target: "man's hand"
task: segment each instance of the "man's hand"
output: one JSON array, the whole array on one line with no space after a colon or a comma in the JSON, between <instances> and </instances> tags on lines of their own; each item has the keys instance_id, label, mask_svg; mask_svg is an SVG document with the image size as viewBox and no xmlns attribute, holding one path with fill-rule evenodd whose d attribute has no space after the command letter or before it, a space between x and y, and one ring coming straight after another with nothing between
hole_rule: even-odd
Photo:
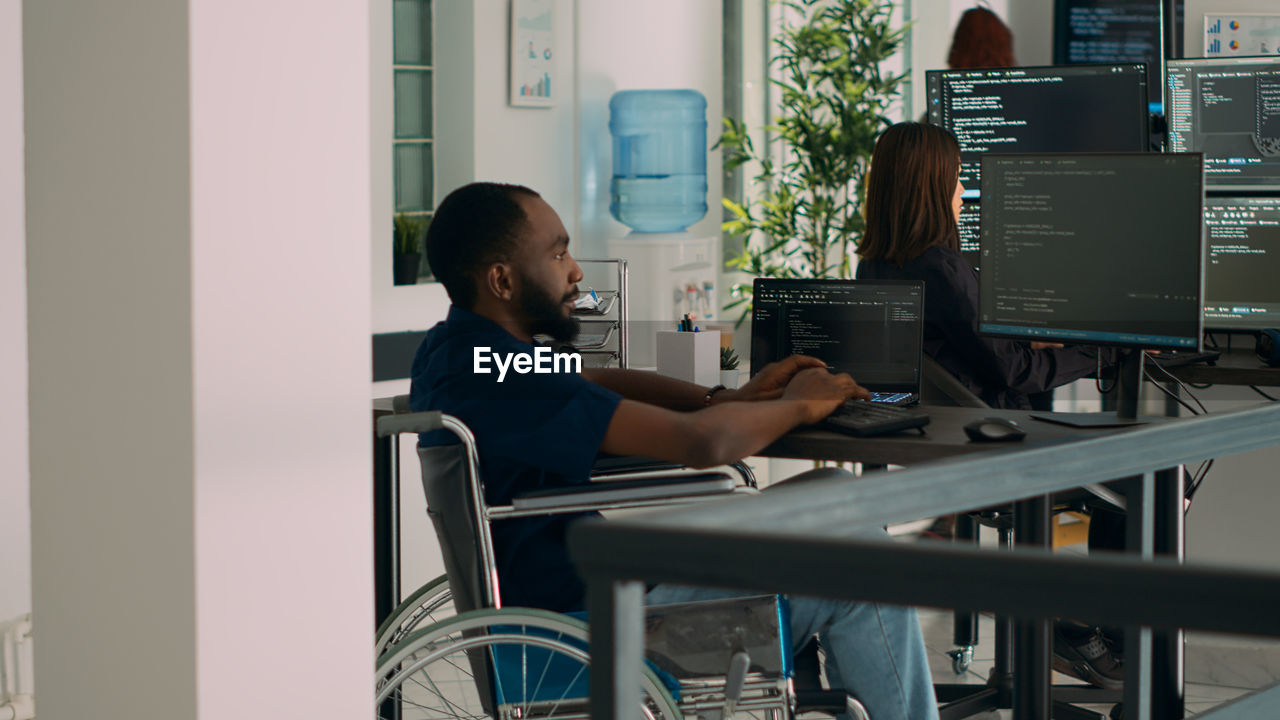
<instances>
[{"instance_id":1,"label":"man's hand","mask_svg":"<svg viewBox=\"0 0 1280 720\"><path fill-rule=\"evenodd\" d=\"M846 400L850 398L870 399L870 392L857 384L847 373L830 374L824 366L820 368L810 367L795 373L783 392L782 399L799 401L804 404L804 424L811 424L821 421Z\"/></svg>"},{"instance_id":2,"label":"man's hand","mask_svg":"<svg viewBox=\"0 0 1280 720\"><path fill-rule=\"evenodd\" d=\"M819 368L825 371L827 365L817 358L801 355L793 355L783 360L768 364L748 382L725 400L742 401L752 401L776 399L783 396L783 390L801 370ZM724 395L723 392L716 395Z\"/></svg>"},{"instance_id":3,"label":"man's hand","mask_svg":"<svg viewBox=\"0 0 1280 720\"><path fill-rule=\"evenodd\" d=\"M1056 349L1061 349L1065 347L1062 343L1045 342L1037 341L1031 341L1030 344L1031 349L1035 350Z\"/></svg>"}]
</instances>

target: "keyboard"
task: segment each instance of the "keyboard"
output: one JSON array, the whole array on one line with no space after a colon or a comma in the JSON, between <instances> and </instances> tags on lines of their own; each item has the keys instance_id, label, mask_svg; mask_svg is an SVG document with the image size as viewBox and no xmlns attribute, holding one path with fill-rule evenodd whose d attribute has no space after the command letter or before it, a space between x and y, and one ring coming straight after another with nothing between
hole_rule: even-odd
<instances>
[{"instance_id":1,"label":"keyboard","mask_svg":"<svg viewBox=\"0 0 1280 720\"><path fill-rule=\"evenodd\" d=\"M1216 351L1200 352L1189 352L1173 351L1147 355L1147 359L1165 369L1175 368L1198 363L1210 363L1220 359L1221 353Z\"/></svg>"},{"instance_id":2,"label":"keyboard","mask_svg":"<svg viewBox=\"0 0 1280 720\"><path fill-rule=\"evenodd\" d=\"M822 425L828 429L856 436L865 437L890 433L926 426L930 421L929 416L920 410L898 406L892 406L864 401L847 401L823 421Z\"/></svg>"},{"instance_id":3,"label":"keyboard","mask_svg":"<svg viewBox=\"0 0 1280 720\"><path fill-rule=\"evenodd\" d=\"M871 401L877 403L892 405L908 405L918 403L918 397L915 393L905 392L877 392L873 391L871 394Z\"/></svg>"}]
</instances>

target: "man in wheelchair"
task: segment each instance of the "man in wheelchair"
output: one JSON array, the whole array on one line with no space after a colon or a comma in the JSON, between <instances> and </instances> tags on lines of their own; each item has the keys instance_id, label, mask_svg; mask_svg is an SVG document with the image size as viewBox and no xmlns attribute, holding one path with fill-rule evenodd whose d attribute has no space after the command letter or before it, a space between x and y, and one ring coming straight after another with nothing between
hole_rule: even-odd
<instances>
[{"instance_id":1,"label":"man in wheelchair","mask_svg":"<svg viewBox=\"0 0 1280 720\"><path fill-rule=\"evenodd\" d=\"M707 388L641 371L610 369L532 371L529 361L540 346L535 334L568 342L578 331L571 313L583 273L569 252L569 237L557 213L535 192L522 186L475 183L455 190L439 205L426 236L428 262L453 302L447 317L427 334L412 365L411 409L439 410L462 419L476 436L488 503L508 504L516 493L586 484L598 453L644 456L703 468L730 463L755 453L796 426L818 422L848 398L868 395L848 374L832 375L819 359L796 356L765 368L740 389ZM816 634L826 653L828 682L854 693L874 718L936 719L937 709L918 619L913 608L811 598L791 597L792 635L800 644ZM565 539L566 527L583 514L517 518L494 523L494 551L505 605L537 607L562 612L582 609L586 591L569 558ZM645 599L654 604L732 597L732 591L659 585ZM440 432L423 435L424 445L448 442Z\"/></svg>"}]
</instances>

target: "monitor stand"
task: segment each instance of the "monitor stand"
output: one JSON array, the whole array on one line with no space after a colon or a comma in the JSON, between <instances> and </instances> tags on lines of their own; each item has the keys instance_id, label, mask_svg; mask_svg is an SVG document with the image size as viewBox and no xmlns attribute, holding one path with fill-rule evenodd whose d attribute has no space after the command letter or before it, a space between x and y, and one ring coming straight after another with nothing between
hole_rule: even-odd
<instances>
[{"instance_id":1,"label":"monitor stand","mask_svg":"<svg viewBox=\"0 0 1280 720\"><path fill-rule=\"evenodd\" d=\"M1119 427L1147 423L1148 419L1138 417L1140 394L1143 382L1143 350L1136 348L1118 350L1118 356L1115 393L1117 409L1113 412L1085 413L1060 413L1031 415L1034 419L1075 427L1094 428Z\"/></svg>"}]
</instances>

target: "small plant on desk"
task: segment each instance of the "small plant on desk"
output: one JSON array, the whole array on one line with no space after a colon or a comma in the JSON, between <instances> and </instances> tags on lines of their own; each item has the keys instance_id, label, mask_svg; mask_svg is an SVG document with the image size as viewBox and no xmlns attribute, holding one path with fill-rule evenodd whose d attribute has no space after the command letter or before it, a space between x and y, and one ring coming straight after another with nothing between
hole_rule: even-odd
<instances>
[{"instance_id":1,"label":"small plant on desk","mask_svg":"<svg viewBox=\"0 0 1280 720\"><path fill-rule=\"evenodd\" d=\"M735 351L730 347L721 347L720 356L720 384L728 388L736 388L738 384L739 374L737 369L739 364L739 358Z\"/></svg>"},{"instance_id":2,"label":"small plant on desk","mask_svg":"<svg viewBox=\"0 0 1280 720\"><path fill-rule=\"evenodd\" d=\"M737 370L740 361L736 352L730 347L721 347L720 354L720 369L723 371Z\"/></svg>"}]
</instances>

